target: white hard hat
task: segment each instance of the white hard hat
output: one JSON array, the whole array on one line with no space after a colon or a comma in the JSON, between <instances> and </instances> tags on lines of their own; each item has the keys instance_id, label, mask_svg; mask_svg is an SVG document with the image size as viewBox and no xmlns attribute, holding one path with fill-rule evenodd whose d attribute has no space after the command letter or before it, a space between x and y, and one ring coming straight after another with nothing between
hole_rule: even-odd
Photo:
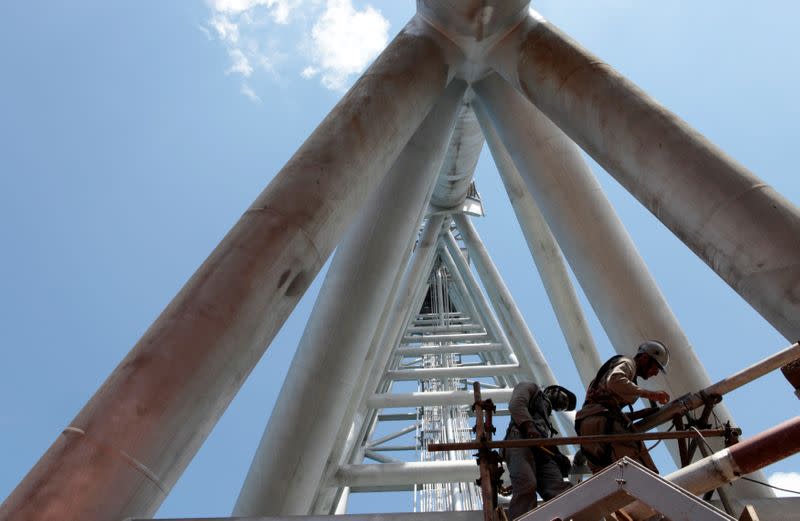
<instances>
[{"instance_id":1,"label":"white hard hat","mask_svg":"<svg viewBox=\"0 0 800 521\"><path fill-rule=\"evenodd\" d=\"M669 352L664 344L658 341L650 340L639 345L637 353L640 354L647 354L654 360L662 372L666 372L666 367L669 361Z\"/></svg>"}]
</instances>

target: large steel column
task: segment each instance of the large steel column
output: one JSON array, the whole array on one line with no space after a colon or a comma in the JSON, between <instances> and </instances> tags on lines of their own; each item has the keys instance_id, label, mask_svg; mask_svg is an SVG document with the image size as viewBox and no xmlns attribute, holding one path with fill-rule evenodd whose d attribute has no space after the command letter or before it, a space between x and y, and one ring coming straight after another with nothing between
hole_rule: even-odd
<instances>
[{"instance_id":1,"label":"large steel column","mask_svg":"<svg viewBox=\"0 0 800 521\"><path fill-rule=\"evenodd\" d=\"M375 411L370 411L366 403L368 397L376 390L385 371L389 366L394 347L399 344L404 329L413 318L415 308L424 297L427 276L433 265L438 242L444 219L442 215L428 217L412 255L411 260L405 270L397 292L391 305L390 319L380 337L373 337L374 357L370 368L360 373L367 378L360 380L360 389L352 393L359 398L350 402L357 407L353 410L349 409L342 419L331 453L340 455L339 458L330 458L326 465L319 493L312 511L317 514L328 513L335 498L336 492L333 477L342 463L358 463L362 460L353 454L357 451L357 446L364 438Z\"/></svg>"},{"instance_id":2,"label":"large steel column","mask_svg":"<svg viewBox=\"0 0 800 521\"><path fill-rule=\"evenodd\" d=\"M416 231L417 219L425 206L451 134L456 112L466 87L464 82L457 80L452 83L404 149L384 181L369 199L356 224L348 233L338 248L249 471L234 509L236 516L308 514L313 498L312 491L317 490L337 432L355 386L355 376L360 371L397 272L405 260L402 255L408 240Z\"/></svg>"},{"instance_id":3,"label":"large steel column","mask_svg":"<svg viewBox=\"0 0 800 521\"><path fill-rule=\"evenodd\" d=\"M322 474L321 484L317 489L309 510L309 514L330 514L341 508L345 513L349 494L349 488L335 489L328 486L325 476L332 461L338 461L334 455L341 455L343 451L343 445L348 440L348 436L358 431L359 427L355 421L357 408L359 400L351 398L348 402L346 410L340 422L340 427L331 448L331 455ZM398 293L402 291L401 285L404 279L408 262L402 262L394 278L392 288L388 295L379 321L370 341L369 348L363 364L356 375L352 393L353 397L361 396L364 392L365 384L371 376L374 369L374 362L380 348L379 342L395 319L391 315ZM410 256L416 239L416 234L410 234L402 258L407 260ZM421 214L418 220L418 225L421 218Z\"/></svg>"},{"instance_id":4,"label":"large steel column","mask_svg":"<svg viewBox=\"0 0 800 521\"><path fill-rule=\"evenodd\" d=\"M495 73L473 86L532 195L542 212L592 306L617 352L631 355L643 340L658 339L670 347L671 357L668 376L651 380L657 387L664 383L673 398L703 388L711 383L705 370L619 219L574 143L545 116ZM721 403L715 410L723 422L731 418L727 410ZM762 491L753 489L753 497L760 495Z\"/></svg>"},{"instance_id":5,"label":"large steel column","mask_svg":"<svg viewBox=\"0 0 800 521\"><path fill-rule=\"evenodd\" d=\"M490 56L490 63L509 81L613 176L782 334L791 342L800 337L800 212L795 206L608 65L589 53L550 24L529 16L497 46Z\"/></svg>"},{"instance_id":6,"label":"large steel column","mask_svg":"<svg viewBox=\"0 0 800 521\"><path fill-rule=\"evenodd\" d=\"M286 164L64 432L0 507L0 518L27 521L58 519L102 520L153 515L329 255L367 195L374 189L446 86L452 72L441 39L417 17L410 22Z\"/></svg>"},{"instance_id":7,"label":"large steel column","mask_svg":"<svg viewBox=\"0 0 800 521\"><path fill-rule=\"evenodd\" d=\"M562 253L545 220L517 170L511 158L480 103L474 103L473 107L505 187L531 254L536 265L575 364L581 381L586 389L601 365L600 356L595 345L567 269Z\"/></svg>"}]
</instances>

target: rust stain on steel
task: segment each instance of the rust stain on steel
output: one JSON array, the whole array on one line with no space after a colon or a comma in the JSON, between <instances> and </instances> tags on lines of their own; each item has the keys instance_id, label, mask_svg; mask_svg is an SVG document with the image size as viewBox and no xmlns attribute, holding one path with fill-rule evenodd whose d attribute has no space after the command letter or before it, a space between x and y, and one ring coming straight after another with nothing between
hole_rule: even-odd
<instances>
[{"instance_id":1,"label":"rust stain on steel","mask_svg":"<svg viewBox=\"0 0 800 521\"><path fill-rule=\"evenodd\" d=\"M781 367L781 371L790 384L796 389L794 390L800 390L800 359L797 359Z\"/></svg>"},{"instance_id":2,"label":"rust stain on steel","mask_svg":"<svg viewBox=\"0 0 800 521\"><path fill-rule=\"evenodd\" d=\"M384 165L387 172L403 145L387 147L385 155L374 157L374 149L380 143L407 140L408 136L399 136L397 127L386 123L403 119L403 113L419 110L421 103L430 105L429 100L406 95L410 85L418 85L427 91L434 85L444 86L447 79L448 67L439 46L429 37L400 33L389 47L400 45L407 51L400 55L390 53L389 58L377 61L358 81L317 128L326 128L325 132L315 132L300 148L286 166L292 165L290 176L275 180L270 184L271 205L259 198L254 205L268 206L286 215L290 221L306 228L307 235L314 237L318 236L317 230L300 223L311 221L313 215L324 214L335 221L343 206L342 201L364 200L375 184L358 182L374 171L374 165ZM345 168L354 182L340 183L331 173ZM319 184L321 189L312 194L302 189L309 183ZM373 114L379 110L382 118L374 118ZM316 224L324 224L328 219L318 220Z\"/></svg>"},{"instance_id":3,"label":"rust stain on steel","mask_svg":"<svg viewBox=\"0 0 800 521\"><path fill-rule=\"evenodd\" d=\"M775 462L786 458L800 451L800 416L797 416L729 448L730 456L738 468L739 474L748 474Z\"/></svg>"}]
</instances>

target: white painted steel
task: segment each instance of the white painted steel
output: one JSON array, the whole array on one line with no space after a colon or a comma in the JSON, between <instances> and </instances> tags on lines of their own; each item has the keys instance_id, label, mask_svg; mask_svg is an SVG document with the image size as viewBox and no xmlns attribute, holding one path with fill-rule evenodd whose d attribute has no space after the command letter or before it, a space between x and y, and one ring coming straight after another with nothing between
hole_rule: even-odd
<instances>
[{"instance_id":1,"label":"white painted steel","mask_svg":"<svg viewBox=\"0 0 800 521\"><path fill-rule=\"evenodd\" d=\"M790 341L800 339L800 210L794 205L603 61L588 52L549 23L529 15L494 51L490 59L491 65L573 139L769 322Z\"/></svg>"},{"instance_id":2,"label":"white painted steel","mask_svg":"<svg viewBox=\"0 0 800 521\"><path fill-rule=\"evenodd\" d=\"M375 448L387 442L397 438L404 435L417 429L418 425L415 423L400 430L389 434L374 440L367 444L367 448Z\"/></svg>"},{"instance_id":3,"label":"white painted steel","mask_svg":"<svg viewBox=\"0 0 800 521\"><path fill-rule=\"evenodd\" d=\"M464 292L464 297L468 299L475 312L480 318L490 335L501 344L503 351L508 359L517 364L517 358L508 341L508 337L492 311L491 306L479 286L459 248L450 248L448 236L442 236L443 246L439 252L442 260L457 282L460 290Z\"/></svg>"},{"instance_id":4,"label":"white painted steel","mask_svg":"<svg viewBox=\"0 0 800 521\"><path fill-rule=\"evenodd\" d=\"M350 493L350 487L343 487L342 493L336 501L336 504L333 511L333 515L341 516L346 515L349 501ZM297 516L293 516L292 521L300 521ZM344 521L342 518L337 521Z\"/></svg>"},{"instance_id":5,"label":"white painted steel","mask_svg":"<svg viewBox=\"0 0 800 521\"><path fill-rule=\"evenodd\" d=\"M402 461L396 458L393 458L377 452L371 449L367 449L363 452L365 457L382 464L393 463L402 463Z\"/></svg>"},{"instance_id":6,"label":"white painted steel","mask_svg":"<svg viewBox=\"0 0 800 521\"><path fill-rule=\"evenodd\" d=\"M470 302L470 306L481 319L491 337L501 343L502 349L500 353L489 352L485 358L494 364L501 363L501 354L505 357L507 362L518 364L518 358L511 347L506 334L496 317L467 264L463 256L457 248L455 258L447 246L447 241L445 241L444 247L440 249L440 256L456 282L460 291L464 292L464 298ZM515 375L504 376L500 375L495 381L501 385L513 386L519 381L519 377ZM529 368L524 367L524 374L531 375Z\"/></svg>"},{"instance_id":7,"label":"white painted steel","mask_svg":"<svg viewBox=\"0 0 800 521\"><path fill-rule=\"evenodd\" d=\"M431 199L432 211L454 208L460 210L467 196L477 162L484 143L484 139L477 121L469 103L465 100L462 105L457 118L452 140L445 156L442 171L437 179L435 188Z\"/></svg>"},{"instance_id":8,"label":"white painted steel","mask_svg":"<svg viewBox=\"0 0 800 521\"><path fill-rule=\"evenodd\" d=\"M469 43L477 44L496 34L503 34L516 24L526 15L530 0L501 0L497 1L473 0L448 1L436 0L417 0L417 12L443 31L452 39L467 48Z\"/></svg>"},{"instance_id":9,"label":"white painted steel","mask_svg":"<svg viewBox=\"0 0 800 521\"><path fill-rule=\"evenodd\" d=\"M537 383L544 386L558 383L510 293L469 218L463 215L456 215L454 219L485 289L511 344L516 346L516 352L522 357L530 368ZM455 241L450 233L446 238L452 247Z\"/></svg>"},{"instance_id":10,"label":"white painted steel","mask_svg":"<svg viewBox=\"0 0 800 521\"><path fill-rule=\"evenodd\" d=\"M355 399L350 402L358 407L349 408L343 417L331 451L332 456L327 463L320 488L314 506L314 513L327 513L336 497L337 491L333 478L340 464L351 463L360 463L363 458L363 450L359 445L367 436L369 430L374 427L377 415L375 411L370 411L366 403L368 396L380 387L381 391L386 391L386 386L379 386L383 373L391 363L392 355L392 346L398 344L404 328L413 319L414 309L419 309L427 287L427 274L432 268L442 227L444 220L443 216L430 216L426 222L409 264L406 269L393 303L390 315L395 319L389 323L379 340L373 339L373 347L384 346L375 350L371 370L362 372L368 376L361 383L360 390L352 394L361 397L360 401Z\"/></svg>"},{"instance_id":11,"label":"white painted steel","mask_svg":"<svg viewBox=\"0 0 800 521\"><path fill-rule=\"evenodd\" d=\"M350 400L331 450L331 456L328 461L319 487L316 492L310 512L314 514L334 514L339 511L348 500L350 491L349 487L337 488L328 486L329 480L327 476L331 462L348 461L346 456L353 449L347 444L359 430L361 417L357 415L358 400ZM363 395L366 383L371 376L375 358L381 350L380 341L396 319L392 315L395 301L405 280L407 266L403 265L395 277L394 286L385 306L379 324L374 333L370 345L369 352L358 376L353 393L354 397ZM361 463L367 454L363 446L358 454L352 457L350 463ZM417 238L412 235L408 241L403 259L410 255Z\"/></svg>"},{"instance_id":12,"label":"white painted steel","mask_svg":"<svg viewBox=\"0 0 800 521\"><path fill-rule=\"evenodd\" d=\"M724 378L709 387L705 391L709 394L716 394L721 396L730 392L787 364L800 358L800 342L797 342L792 345L734 374Z\"/></svg>"},{"instance_id":13,"label":"white painted steel","mask_svg":"<svg viewBox=\"0 0 800 521\"><path fill-rule=\"evenodd\" d=\"M496 331L492 328L492 323L485 318L478 310L478 305L471 296L470 292L461 273L454 263L453 259L447 248L440 248L439 253L441 259L449 273L456 292L462 301L462 308L466 308L472 316L476 316L476 320L484 325L486 331L497 339L499 338Z\"/></svg>"},{"instance_id":14,"label":"white painted steel","mask_svg":"<svg viewBox=\"0 0 800 521\"><path fill-rule=\"evenodd\" d=\"M438 320L441 314L427 313L421 313L417 315L418 320ZM456 318L467 319L470 317L462 312L454 311L456 312L450 312L444 315L447 317Z\"/></svg>"},{"instance_id":15,"label":"white painted steel","mask_svg":"<svg viewBox=\"0 0 800 521\"><path fill-rule=\"evenodd\" d=\"M318 488L336 438L330 434L338 431L356 384L353 374L358 374L366 357L381 313L385 306L397 272L405 260L401 257L408 239L416 231L417 217L423 210L451 132L456 109L467 85L457 80L451 84L397 159L380 188L369 199L357 222L342 241L332 262L299 345L235 506L234 515L265 515L308 514L314 498L309 492Z\"/></svg>"},{"instance_id":16,"label":"white painted steel","mask_svg":"<svg viewBox=\"0 0 800 521\"><path fill-rule=\"evenodd\" d=\"M477 354L483 352L497 352L503 350L503 345L499 343L474 343L472 344L454 344L435 346L427 346L399 348L395 350L395 354L402 356L422 356L426 354L441 354L448 353L471 354Z\"/></svg>"},{"instance_id":17,"label":"white painted steel","mask_svg":"<svg viewBox=\"0 0 800 521\"><path fill-rule=\"evenodd\" d=\"M476 324L455 324L451 325L415 325L407 328L407 332L412 334L417 333L423 334L427 333L436 334L442 333L457 332L461 331L466 332L471 332L482 331L484 330L483 326Z\"/></svg>"},{"instance_id":18,"label":"white painted steel","mask_svg":"<svg viewBox=\"0 0 800 521\"><path fill-rule=\"evenodd\" d=\"M480 103L474 103L473 108L477 116L501 178L504 184L527 244L539 273L583 385L586 389L602 363L568 272L567 266L556 240L507 151Z\"/></svg>"},{"instance_id":19,"label":"white painted steel","mask_svg":"<svg viewBox=\"0 0 800 521\"><path fill-rule=\"evenodd\" d=\"M418 335L407 335L403 337L403 343L418 343L422 341L430 342L451 341L461 341L475 339L484 339L488 336L484 331L479 333L460 333L438 334L422 336Z\"/></svg>"},{"instance_id":20,"label":"white painted steel","mask_svg":"<svg viewBox=\"0 0 800 521\"><path fill-rule=\"evenodd\" d=\"M473 481L479 477L479 468L473 459L464 461L440 462L415 462L380 464L352 465L343 465L337 473L336 478L338 486L363 487L377 487L399 485L408 485L428 483L455 482L465 482Z\"/></svg>"},{"instance_id":21,"label":"white painted steel","mask_svg":"<svg viewBox=\"0 0 800 521\"><path fill-rule=\"evenodd\" d=\"M502 376L516 374L521 372L520 368L518 364L503 364L501 365L489 365L467 366L440 368L425 368L403 369L391 370L386 372L387 378L397 381L404 380L423 380L433 378L472 378Z\"/></svg>"},{"instance_id":22,"label":"white painted steel","mask_svg":"<svg viewBox=\"0 0 800 521\"><path fill-rule=\"evenodd\" d=\"M450 231L446 231L442 237L445 248L442 254L444 258L454 271L459 274L464 283L467 291L487 327L500 342L503 346L503 350L508 359L519 364L518 358L514 350L511 346L511 341L506 328L499 320L489 301L482 291L478 282ZM521 364L528 376L533 377L533 373L524 357Z\"/></svg>"},{"instance_id":23,"label":"white painted steel","mask_svg":"<svg viewBox=\"0 0 800 521\"><path fill-rule=\"evenodd\" d=\"M102 520L153 515L340 239L363 202L380 181L452 77L449 61L461 59L448 42L416 16L382 53L269 184L72 422L74 430L63 432L2 505L2 518L36 521L57 510L63 519Z\"/></svg>"},{"instance_id":24,"label":"white painted steel","mask_svg":"<svg viewBox=\"0 0 800 521\"><path fill-rule=\"evenodd\" d=\"M368 399L367 403L369 407L375 409L431 406L436 405L471 405L475 402L472 391L441 391L439 392L425 392L372 394ZM501 390L492 389L482 390L482 399L491 398L495 404L508 403L513 389L499 389Z\"/></svg>"},{"instance_id":25,"label":"white painted steel","mask_svg":"<svg viewBox=\"0 0 800 521\"><path fill-rule=\"evenodd\" d=\"M470 316L454 318L448 314L444 314L446 319L450 324L465 324L472 323L472 317ZM431 319L422 319L418 318L413 321L413 326L421 326L430 325L435 322Z\"/></svg>"},{"instance_id":26,"label":"white painted steel","mask_svg":"<svg viewBox=\"0 0 800 521\"><path fill-rule=\"evenodd\" d=\"M575 144L534 106L495 73L473 87L532 195L535 199L616 351L621 354L632 355L640 343L648 339L659 339L669 347L671 356L668 374L655 377L642 384L652 388L665 387L673 398L709 386L710 379L630 238ZM742 482L737 485L743 497L763 497L764 489ZM733 419L724 404L715 406L715 412L722 422ZM669 445L674 461L680 462L676 447ZM717 451L723 447L720 439L711 442Z\"/></svg>"}]
</instances>

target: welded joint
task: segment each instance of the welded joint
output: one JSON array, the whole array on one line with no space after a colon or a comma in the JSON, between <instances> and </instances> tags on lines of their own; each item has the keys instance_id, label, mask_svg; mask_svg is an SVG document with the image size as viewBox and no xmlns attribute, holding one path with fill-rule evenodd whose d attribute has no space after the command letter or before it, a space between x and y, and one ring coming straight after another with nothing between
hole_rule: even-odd
<instances>
[{"instance_id":1,"label":"welded joint","mask_svg":"<svg viewBox=\"0 0 800 521\"><path fill-rule=\"evenodd\" d=\"M95 439L87 434L84 430L73 426L68 426L62 432L65 436L69 433L76 434L82 437L83 440L101 450L109 452L119 457L132 467L143 475L150 481L166 496L169 492L167 488L161 481L158 476L145 465L124 451L115 447L110 443Z\"/></svg>"}]
</instances>

